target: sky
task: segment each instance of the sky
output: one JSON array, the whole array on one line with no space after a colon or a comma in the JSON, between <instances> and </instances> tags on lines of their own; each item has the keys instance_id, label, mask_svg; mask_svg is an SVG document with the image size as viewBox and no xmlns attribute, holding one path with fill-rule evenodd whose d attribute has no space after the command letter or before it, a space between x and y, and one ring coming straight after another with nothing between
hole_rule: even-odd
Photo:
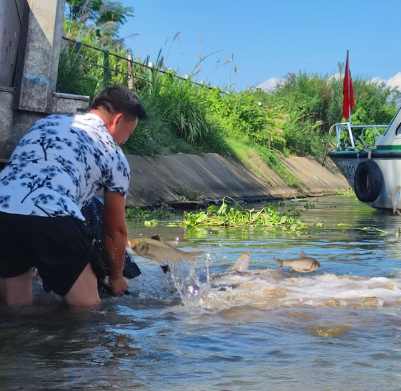
<instances>
[{"instance_id":1,"label":"sky","mask_svg":"<svg viewBox=\"0 0 401 391\"><path fill-rule=\"evenodd\" d=\"M268 89L274 87L275 82L289 73L307 72L333 75L338 72L338 62L344 63L349 49L351 75L383 81L392 86L401 85L401 0L226 0L118 0L125 6L133 6L134 14L120 30L120 36L125 39L125 44L132 49L134 55L143 59L150 55L150 61L156 62L160 49L166 66L175 70L182 76L192 74L193 80L202 81L221 88L234 88L240 91L248 87L261 86Z\"/></svg>"}]
</instances>

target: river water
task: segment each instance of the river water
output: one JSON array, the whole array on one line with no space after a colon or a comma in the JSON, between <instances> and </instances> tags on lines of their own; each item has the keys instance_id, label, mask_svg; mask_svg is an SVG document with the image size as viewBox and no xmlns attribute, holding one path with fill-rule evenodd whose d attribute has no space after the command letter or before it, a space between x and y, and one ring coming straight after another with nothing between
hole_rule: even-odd
<instances>
[{"instance_id":1,"label":"river water","mask_svg":"<svg viewBox=\"0 0 401 391\"><path fill-rule=\"evenodd\" d=\"M311 228L299 235L264 229L214 229L190 231L160 223L157 227L129 226L130 238L147 237L157 232L166 240L179 239L179 248L186 250L205 250L209 255L199 258L196 268L184 261L172 268L172 273L164 274L157 263L135 257L144 274L129 283L132 295L119 298L104 298L100 310L88 312L74 312L63 307L57 297L43 292L39 283L35 285L34 305L29 308L0 311L0 390L254 390L399 390L401 381L401 242L400 235L401 217L374 210L345 195L308 199L309 210L300 202L295 206L302 211L301 221L325 223L323 227ZM322 264L315 272L302 274L285 268L278 273L274 257L286 259L296 258L301 250ZM233 264L244 251L249 251L251 259L249 268L255 274L241 275L233 273ZM287 203L282 209L291 208Z\"/></svg>"}]
</instances>

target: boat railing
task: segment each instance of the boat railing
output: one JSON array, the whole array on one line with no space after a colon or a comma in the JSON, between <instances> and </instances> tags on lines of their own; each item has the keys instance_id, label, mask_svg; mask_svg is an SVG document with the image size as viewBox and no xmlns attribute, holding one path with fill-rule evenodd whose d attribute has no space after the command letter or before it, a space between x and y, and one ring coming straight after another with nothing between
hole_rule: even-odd
<instances>
[{"instance_id":1,"label":"boat railing","mask_svg":"<svg viewBox=\"0 0 401 391\"><path fill-rule=\"evenodd\" d=\"M351 125L348 121L343 123L339 123L332 125L336 128L336 132L337 146L336 144L337 151L355 150L357 145L358 140L360 143L360 148L364 150L374 148L380 140L382 136L382 133L380 133L379 128L387 128L389 125ZM368 130L373 133L374 139L374 143L368 143L365 139L367 129ZM346 131L347 137L341 137Z\"/></svg>"},{"instance_id":2,"label":"boat railing","mask_svg":"<svg viewBox=\"0 0 401 391\"><path fill-rule=\"evenodd\" d=\"M329 136L326 144L325 155L322 165L326 165L326 160L329 153L335 151L345 151L366 150L370 150L375 147L383 136L380 132L378 128L386 128L390 125L352 125L348 122L333 124L329 130ZM365 139L367 129L374 133L374 143L367 143ZM336 131L336 136L337 144L333 144L332 135L334 128ZM358 132L353 132L352 129L358 129Z\"/></svg>"}]
</instances>

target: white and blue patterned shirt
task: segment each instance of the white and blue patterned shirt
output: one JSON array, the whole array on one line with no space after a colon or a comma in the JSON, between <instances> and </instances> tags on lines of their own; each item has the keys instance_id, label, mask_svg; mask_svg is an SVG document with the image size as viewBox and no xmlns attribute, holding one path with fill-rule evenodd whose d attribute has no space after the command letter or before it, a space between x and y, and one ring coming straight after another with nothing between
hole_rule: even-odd
<instances>
[{"instance_id":1,"label":"white and blue patterned shirt","mask_svg":"<svg viewBox=\"0 0 401 391\"><path fill-rule=\"evenodd\" d=\"M85 220L81 212L82 207L89 202L99 190L106 189L119 192L125 197L128 190L130 175L130 170L127 160L122 151L108 131L102 119L94 113L72 116L64 115L52 115L37 121L22 139L14 151L7 165L0 174L0 212L24 215L34 215L51 217L62 216L72 216L81 220Z\"/></svg>"}]
</instances>

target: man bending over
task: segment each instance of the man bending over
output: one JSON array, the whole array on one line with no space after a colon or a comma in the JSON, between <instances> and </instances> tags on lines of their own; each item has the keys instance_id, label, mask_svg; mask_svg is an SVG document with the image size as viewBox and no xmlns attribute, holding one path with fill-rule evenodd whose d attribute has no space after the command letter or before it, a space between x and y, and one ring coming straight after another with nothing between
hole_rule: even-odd
<instances>
[{"instance_id":1,"label":"man bending over","mask_svg":"<svg viewBox=\"0 0 401 391\"><path fill-rule=\"evenodd\" d=\"M32 268L36 267L46 287L62 297L68 305L95 308L100 302L97 287L97 274L98 257L86 228L81 210L100 190L104 190L104 244L110 263L110 285L114 295L119 296L127 289L128 284L123 275L127 238L127 229L125 219L125 198L129 187L130 173L129 165L119 145L125 143L134 130L139 120L146 118L146 112L139 99L133 92L122 86L108 87L96 96L88 113L74 116L52 115L36 122L16 147L7 165L0 174L0 297L6 305L26 305L32 303Z\"/></svg>"}]
</instances>

